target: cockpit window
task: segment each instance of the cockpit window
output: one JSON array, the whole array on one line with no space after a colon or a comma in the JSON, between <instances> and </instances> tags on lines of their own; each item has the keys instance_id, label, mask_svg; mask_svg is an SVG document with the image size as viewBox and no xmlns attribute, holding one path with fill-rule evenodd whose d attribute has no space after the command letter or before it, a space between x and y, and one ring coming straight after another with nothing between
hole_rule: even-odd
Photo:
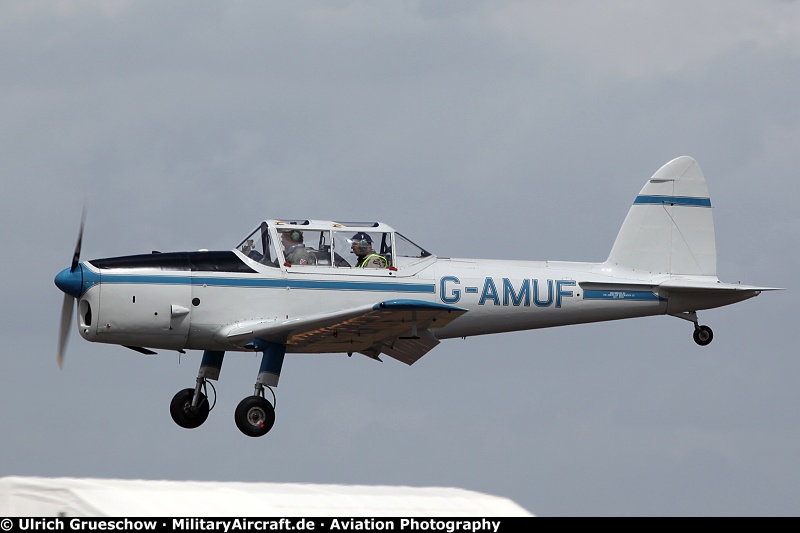
<instances>
[{"instance_id":1,"label":"cockpit window","mask_svg":"<svg viewBox=\"0 0 800 533\"><path fill-rule=\"evenodd\" d=\"M307 221L284 220L275 222L272 230L265 221L249 234L236 248L252 260L270 267L313 266L317 267L397 269L414 264L432 255L399 233L376 230L381 225L335 223L333 229L310 229L315 226ZM271 238L271 230L276 232L276 238Z\"/></svg>"},{"instance_id":2,"label":"cockpit window","mask_svg":"<svg viewBox=\"0 0 800 533\"><path fill-rule=\"evenodd\" d=\"M267 266L276 267L277 255L275 247L270 238L267 224L264 222L237 246L238 250L251 259Z\"/></svg>"},{"instance_id":3,"label":"cockpit window","mask_svg":"<svg viewBox=\"0 0 800 533\"><path fill-rule=\"evenodd\" d=\"M331 252L329 242L329 231L307 230L300 227L282 227L278 230L285 263L291 266L306 266L310 265L329 266L331 262Z\"/></svg>"},{"instance_id":4,"label":"cockpit window","mask_svg":"<svg viewBox=\"0 0 800 533\"><path fill-rule=\"evenodd\" d=\"M393 265L392 258L392 234L388 232L368 231L360 231L352 229L333 231L333 246L335 266L344 267L359 267L388 268Z\"/></svg>"},{"instance_id":5,"label":"cockpit window","mask_svg":"<svg viewBox=\"0 0 800 533\"><path fill-rule=\"evenodd\" d=\"M430 256L431 254L409 240L399 233L395 233L396 247L397 247L396 254L399 257L422 258Z\"/></svg>"}]
</instances>

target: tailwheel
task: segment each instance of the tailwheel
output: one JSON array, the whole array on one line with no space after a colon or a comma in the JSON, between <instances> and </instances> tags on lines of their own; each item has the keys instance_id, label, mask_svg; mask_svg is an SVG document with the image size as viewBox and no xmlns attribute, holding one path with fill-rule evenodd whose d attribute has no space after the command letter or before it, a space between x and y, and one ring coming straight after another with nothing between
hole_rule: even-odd
<instances>
[{"instance_id":1,"label":"tailwheel","mask_svg":"<svg viewBox=\"0 0 800 533\"><path fill-rule=\"evenodd\" d=\"M192 406L195 389L188 388L180 391L174 396L170 404L170 413L175 423L184 428L191 429L196 428L203 424L209 415L210 409L209 403L206 395L201 392L199 394L199 401L197 407Z\"/></svg>"},{"instance_id":2,"label":"tailwheel","mask_svg":"<svg viewBox=\"0 0 800 533\"><path fill-rule=\"evenodd\" d=\"M273 427L275 420L275 412L271 403L261 396L253 395L243 399L236 408L234 417L237 426L242 433L251 437L259 437L265 435Z\"/></svg>"},{"instance_id":3,"label":"tailwheel","mask_svg":"<svg viewBox=\"0 0 800 533\"><path fill-rule=\"evenodd\" d=\"M711 329L707 326L703 325L695 326L695 330L693 334L694 341L701 346L705 346L709 344L713 339L713 333Z\"/></svg>"}]
</instances>

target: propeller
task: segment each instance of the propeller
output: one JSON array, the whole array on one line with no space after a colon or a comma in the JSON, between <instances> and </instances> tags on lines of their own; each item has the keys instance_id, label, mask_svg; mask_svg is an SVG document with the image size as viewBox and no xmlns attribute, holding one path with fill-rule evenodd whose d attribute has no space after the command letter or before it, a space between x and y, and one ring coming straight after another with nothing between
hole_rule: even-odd
<instances>
[{"instance_id":1,"label":"propeller","mask_svg":"<svg viewBox=\"0 0 800 533\"><path fill-rule=\"evenodd\" d=\"M66 346L69 336L74 307L74 302L75 298L65 293L62 305L60 329L58 352L57 361L60 368L63 368L63 363Z\"/></svg>"},{"instance_id":2,"label":"propeller","mask_svg":"<svg viewBox=\"0 0 800 533\"><path fill-rule=\"evenodd\" d=\"M71 265L70 272L74 272L75 269L79 263L80 255L82 244L82 240L86 215L86 205L85 203L82 212L80 225L78 238L73 256Z\"/></svg>"},{"instance_id":3,"label":"propeller","mask_svg":"<svg viewBox=\"0 0 800 533\"><path fill-rule=\"evenodd\" d=\"M58 274L55 279L55 283L64 293L61 314L57 361L60 368L63 368L63 362L70 331L76 298L80 296L82 281L82 268L80 268L80 256L86 213L86 204L84 203L81 219L78 238L72 259L71 265L69 269L65 269Z\"/></svg>"}]
</instances>

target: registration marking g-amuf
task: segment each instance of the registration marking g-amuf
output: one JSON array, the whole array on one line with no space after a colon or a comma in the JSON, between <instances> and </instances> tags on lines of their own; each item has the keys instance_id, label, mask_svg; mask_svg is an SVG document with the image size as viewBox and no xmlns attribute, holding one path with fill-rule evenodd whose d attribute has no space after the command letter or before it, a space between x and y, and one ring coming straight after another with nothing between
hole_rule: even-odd
<instances>
[{"instance_id":1,"label":"registration marking g-amuf","mask_svg":"<svg viewBox=\"0 0 800 533\"><path fill-rule=\"evenodd\" d=\"M477 286L466 286L463 290L465 294L479 294L478 305L485 305L490 304L507 306L511 305L529 307L533 304L537 307L548 307L554 305L558 308L562 307L563 298L574 296L573 291L564 288L576 285L576 280L552 280L524 279L520 281L515 281L508 278L503 278L497 282L493 277L485 277L481 291ZM440 279L440 297L442 302L449 304L456 304L460 302L462 290L457 288L461 283L460 278L453 276L445 276ZM546 288L544 297L539 290L540 284Z\"/></svg>"},{"instance_id":2,"label":"registration marking g-amuf","mask_svg":"<svg viewBox=\"0 0 800 533\"><path fill-rule=\"evenodd\" d=\"M223 360L227 352L256 352L262 355L253 393L237 405L234 420L245 436L264 436L275 421L274 395L286 353L359 353L379 361L382 354L411 366L444 339L666 314L692 322L695 343L706 346L712 339L712 329L699 323L697 312L739 302L772 288L720 282L717 276L717 260L712 208L704 176L694 159L684 156L668 162L649 179L634 200L605 262L517 261L436 257L384 223L272 219L263 221L232 250L143 254L81 261L83 218L71 265L58 274L54 282L64 294L58 360L61 365L75 309L79 334L87 341L120 345L149 355L161 350L201 350L203 354L195 384L178 392L169 406L173 420L183 428L198 428L210 414L209 381L219 379ZM367 253L382 255L387 268L360 268L356 261ZM292 261L299 251L303 259Z\"/></svg>"}]
</instances>

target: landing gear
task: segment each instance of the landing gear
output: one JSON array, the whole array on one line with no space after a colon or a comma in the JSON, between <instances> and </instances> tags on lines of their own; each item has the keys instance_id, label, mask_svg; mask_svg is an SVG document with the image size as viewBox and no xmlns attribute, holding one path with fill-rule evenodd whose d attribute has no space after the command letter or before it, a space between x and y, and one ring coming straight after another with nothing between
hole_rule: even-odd
<instances>
[{"instance_id":1,"label":"landing gear","mask_svg":"<svg viewBox=\"0 0 800 533\"><path fill-rule=\"evenodd\" d=\"M193 407L193 400L195 393L195 389L188 388L178 392L173 398L170 405L170 413L175 423L183 428L192 429L196 428L203 424L209 415L210 409L209 403L206 395L201 392L199 395L199 401L197 407Z\"/></svg>"},{"instance_id":2,"label":"landing gear","mask_svg":"<svg viewBox=\"0 0 800 533\"><path fill-rule=\"evenodd\" d=\"M270 386L277 386L287 346L277 343L262 341L257 339L253 346L263 353L258 376L255 386L254 394L242 400L235 410L234 419L237 426L242 433L251 437L260 437L270 431L275 421L275 395ZM273 394L273 404L264 398L266 388Z\"/></svg>"},{"instance_id":3,"label":"landing gear","mask_svg":"<svg viewBox=\"0 0 800 533\"><path fill-rule=\"evenodd\" d=\"M245 398L240 402L235 411L234 419L237 426L242 433L251 437L259 437L265 435L273 427L275 420L275 411L271 403L264 398L260 396L253 395Z\"/></svg>"},{"instance_id":4,"label":"landing gear","mask_svg":"<svg viewBox=\"0 0 800 533\"><path fill-rule=\"evenodd\" d=\"M695 330L693 334L694 341L701 346L705 346L709 344L713 339L713 331L708 326L695 324Z\"/></svg>"},{"instance_id":5,"label":"landing gear","mask_svg":"<svg viewBox=\"0 0 800 533\"><path fill-rule=\"evenodd\" d=\"M224 353L225 352L205 351L198 374L195 388L189 388L179 391L173 398L170 405L170 413L174 422L181 427L189 429L197 428L205 422L213 405L209 404L207 388L210 384L213 391L213 386L208 380L218 380Z\"/></svg>"},{"instance_id":6,"label":"landing gear","mask_svg":"<svg viewBox=\"0 0 800 533\"><path fill-rule=\"evenodd\" d=\"M693 322L694 326L693 339L698 345L703 346L710 344L713 339L713 332L710 327L704 325L700 325L696 312L684 312L682 313L670 313L672 316Z\"/></svg>"},{"instance_id":7,"label":"landing gear","mask_svg":"<svg viewBox=\"0 0 800 533\"><path fill-rule=\"evenodd\" d=\"M275 395L270 387L277 386L286 349L285 345L257 339L251 347L263 353L261 364L253 395L242 400L237 407L234 414L235 423L242 433L251 437L260 437L269 432L275 423ZM189 388L179 391L173 398L170 405L170 414L177 425L189 429L197 428L204 423L213 407L208 400L207 388L209 384L214 392L214 388L209 380L218 380L223 358L224 352L206 350L204 354L198 374L195 388ZM265 397L265 388L272 393L272 404Z\"/></svg>"}]
</instances>

